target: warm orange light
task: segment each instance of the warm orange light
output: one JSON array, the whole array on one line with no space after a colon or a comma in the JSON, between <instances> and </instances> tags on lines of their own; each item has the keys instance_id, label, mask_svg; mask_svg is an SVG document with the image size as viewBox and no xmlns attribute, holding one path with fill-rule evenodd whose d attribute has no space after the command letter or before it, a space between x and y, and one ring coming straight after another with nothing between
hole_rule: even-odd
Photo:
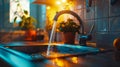
<instances>
[{"instance_id":1,"label":"warm orange light","mask_svg":"<svg viewBox=\"0 0 120 67\"><path fill-rule=\"evenodd\" d=\"M56 1L56 4L59 5L62 3L60 1Z\"/></svg>"},{"instance_id":2,"label":"warm orange light","mask_svg":"<svg viewBox=\"0 0 120 67\"><path fill-rule=\"evenodd\" d=\"M76 57L72 57L71 59L73 63L78 63L78 58Z\"/></svg>"},{"instance_id":3,"label":"warm orange light","mask_svg":"<svg viewBox=\"0 0 120 67\"><path fill-rule=\"evenodd\" d=\"M62 0L63 3L67 2L65 1L67 0Z\"/></svg>"},{"instance_id":4,"label":"warm orange light","mask_svg":"<svg viewBox=\"0 0 120 67\"><path fill-rule=\"evenodd\" d=\"M47 6L47 10L51 9L51 7L49 6Z\"/></svg>"},{"instance_id":5,"label":"warm orange light","mask_svg":"<svg viewBox=\"0 0 120 67\"><path fill-rule=\"evenodd\" d=\"M64 62L61 60L57 58L52 61L53 63L54 64L60 67L64 67Z\"/></svg>"}]
</instances>

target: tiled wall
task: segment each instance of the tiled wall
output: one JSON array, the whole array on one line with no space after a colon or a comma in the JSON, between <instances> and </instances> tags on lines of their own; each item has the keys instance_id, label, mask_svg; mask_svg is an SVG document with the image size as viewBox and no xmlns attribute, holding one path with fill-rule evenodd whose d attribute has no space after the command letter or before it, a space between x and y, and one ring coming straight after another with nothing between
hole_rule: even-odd
<instances>
[{"instance_id":1,"label":"tiled wall","mask_svg":"<svg viewBox=\"0 0 120 67\"><path fill-rule=\"evenodd\" d=\"M90 8L92 8L89 10L91 10L90 12L86 14L87 18L87 22L85 22L89 24L86 24L86 26L91 24L88 23L93 23L95 20L95 30L93 31L96 31L92 33L96 35L93 37L95 39L95 43L96 42L98 47L105 47L105 48L109 47L113 47L113 42L115 38L120 37L120 22L119 24L120 20L120 1L118 0L116 0L117 2L111 4L112 1L110 0L93 0L92 5ZM93 17L92 15L96 16L92 19L91 20L91 16ZM93 8L93 12L92 10Z\"/></svg>"},{"instance_id":2,"label":"tiled wall","mask_svg":"<svg viewBox=\"0 0 120 67\"><path fill-rule=\"evenodd\" d=\"M6 30L10 30L12 28L12 24L9 23L9 1L11 0L0 0L0 31L6 29Z\"/></svg>"},{"instance_id":3,"label":"tiled wall","mask_svg":"<svg viewBox=\"0 0 120 67\"><path fill-rule=\"evenodd\" d=\"M81 17L84 22L84 26L86 34L89 32L93 24L95 23L95 26L92 32L93 37L91 41L89 42L95 42L97 45L97 47L102 47L106 48L108 47L112 48L113 46L113 42L115 38L120 37L120 0L77 0L77 6L80 5L82 5L82 8L81 9L77 9L78 12L77 12L80 17ZM88 5L90 4L89 1L92 1L91 6Z\"/></svg>"}]
</instances>

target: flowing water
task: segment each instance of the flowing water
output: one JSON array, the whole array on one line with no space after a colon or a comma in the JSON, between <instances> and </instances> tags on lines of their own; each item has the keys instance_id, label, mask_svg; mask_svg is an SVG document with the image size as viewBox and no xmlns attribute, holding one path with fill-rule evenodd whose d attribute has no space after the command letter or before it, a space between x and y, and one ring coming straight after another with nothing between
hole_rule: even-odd
<instances>
[{"instance_id":1,"label":"flowing water","mask_svg":"<svg viewBox=\"0 0 120 67\"><path fill-rule=\"evenodd\" d=\"M54 21L51 33L50 38L48 45L47 52L47 56L50 55L50 51L53 51L50 49L52 49L51 45L53 38L53 36L55 32L56 25L56 21Z\"/></svg>"}]
</instances>

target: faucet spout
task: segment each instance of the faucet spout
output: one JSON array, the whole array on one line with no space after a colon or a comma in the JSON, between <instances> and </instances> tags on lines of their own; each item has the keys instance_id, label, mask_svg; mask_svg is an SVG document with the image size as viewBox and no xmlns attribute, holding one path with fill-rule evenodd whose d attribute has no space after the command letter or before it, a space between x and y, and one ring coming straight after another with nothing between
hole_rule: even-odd
<instances>
[{"instance_id":1,"label":"faucet spout","mask_svg":"<svg viewBox=\"0 0 120 67\"><path fill-rule=\"evenodd\" d=\"M62 10L64 11L57 12L53 20L56 21L57 21L60 15L65 14L70 14L74 16L75 17L77 17L75 18L79 21L80 27L80 32L79 30L80 34L84 34L84 29L83 22L79 16L74 12L69 10Z\"/></svg>"}]
</instances>

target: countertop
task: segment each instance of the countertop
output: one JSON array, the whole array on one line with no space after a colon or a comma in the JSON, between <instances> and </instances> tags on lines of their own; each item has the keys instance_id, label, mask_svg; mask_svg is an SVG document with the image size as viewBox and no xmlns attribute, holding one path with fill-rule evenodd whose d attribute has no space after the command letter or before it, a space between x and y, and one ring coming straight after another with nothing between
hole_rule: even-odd
<instances>
[{"instance_id":1,"label":"countertop","mask_svg":"<svg viewBox=\"0 0 120 67\"><path fill-rule=\"evenodd\" d=\"M10 43L6 45L1 44L0 49L0 67L120 67L120 52L110 51L103 52L92 54L79 55L75 56L68 57L62 58L46 59L39 60L35 61L32 61L29 55L24 53L22 53L18 51L7 48L4 46L15 46L15 45L16 44L16 47L17 46L21 46L19 45L21 44L11 43L10 45ZM30 44L34 46L33 44L37 44L35 42L33 43L32 44L31 43L18 42L22 44L22 46L25 45L30 46L28 45Z\"/></svg>"}]
</instances>

